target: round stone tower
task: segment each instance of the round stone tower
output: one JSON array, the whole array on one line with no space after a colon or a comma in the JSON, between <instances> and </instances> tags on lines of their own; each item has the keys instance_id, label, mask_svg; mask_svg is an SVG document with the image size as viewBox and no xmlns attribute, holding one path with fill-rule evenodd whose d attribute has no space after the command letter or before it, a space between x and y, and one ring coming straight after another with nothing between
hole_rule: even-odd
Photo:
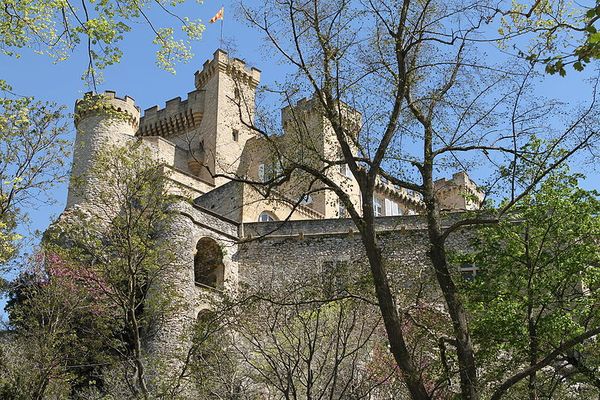
<instances>
[{"instance_id":1,"label":"round stone tower","mask_svg":"<svg viewBox=\"0 0 600 400\"><path fill-rule=\"evenodd\" d=\"M74 145L73 161L66 208L83 203L95 196L101 184L101 177L90 176L88 172L101 148L106 145L123 145L132 140L138 130L140 119L140 110L135 104L134 99L128 96L121 98L117 97L115 92L107 91L98 95L94 95L90 92L85 94L83 98L76 101L75 108L75 117L76 137Z\"/></svg>"}]
</instances>

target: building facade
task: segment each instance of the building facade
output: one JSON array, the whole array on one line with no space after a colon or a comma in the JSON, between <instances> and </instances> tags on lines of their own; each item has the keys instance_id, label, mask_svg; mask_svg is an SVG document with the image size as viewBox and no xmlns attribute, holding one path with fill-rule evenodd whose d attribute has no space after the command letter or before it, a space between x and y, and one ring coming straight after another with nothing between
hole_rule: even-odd
<instances>
[{"instance_id":1,"label":"building facade","mask_svg":"<svg viewBox=\"0 0 600 400\"><path fill-rule=\"evenodd\" d=\"M179 203L177 217L164 238L172 241L181 264L169 274L168 285L174 287L185 302L181 314L173 315L150 346L165 351L180 351L178 339L208 302L222 290L234 290L240 280L260 284L258 277L321 272L323 266L338 262L351 263L364 262L364 252L356 229L333 192L311 184L301 173L280 184L277 180L286 171L285 161L297 157L318 163L323 159L335 159L339 153L334 136L315 100L306 99L282 110L283 134L271 137L263 136L251 127L255 112L255 92L260 79L260 71L246 66L244 62L218 49L195 75L195 88L184 101L178 97L167 101L164 108L152 107L141 113L130 96L119 97L113 92L103 93L103 112L87 108L84 100L77 102L75 110L76 138L72 176L83 183L69 187L67 210L79 207L93 207L93 199L102 188L102 177L86 175L100 149L107 144L120 145L135 141L144 143L168 178L170 191L189 200ZM425 208L419 195L379 178L373 202L385 257L413 270L428 266L425 220L419 215ZM483 196L466 174L461 172L449 179L436 182L442 208L453 210L470 210L479 207ZM346 189L355 207L360 210L362 205L358 185L345 163L335 163L326 172L329 178ZM356 111L346 108L348 120L359 125L361 116Z\"/></svg>"}]
</instances>

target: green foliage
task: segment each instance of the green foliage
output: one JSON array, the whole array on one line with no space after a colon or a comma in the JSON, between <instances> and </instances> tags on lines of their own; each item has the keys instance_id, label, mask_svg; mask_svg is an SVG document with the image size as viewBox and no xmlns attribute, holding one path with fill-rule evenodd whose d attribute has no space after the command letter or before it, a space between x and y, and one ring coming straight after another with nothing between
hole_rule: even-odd
<instances>
[{"instance_id":1,"label":"green foliage","mask_svg":"<svg viewBox=\"0 0 600 400\"><path fill-rule=\"evenodd\" d=\"M109 119L116 119L127 120L131 118L128 113L115 109L108 101L104 93L97 94L89 92L84 94L83 98L82 98L77 101L76 111L74 116L76 121L81 118L82 118L87 114L96 113L105 115Z\"/></svg>"},{"instance_id":2,"label":"green foliage","mask_svg":"<svg viewBox=\"0 0 600 400\"><path fill-rule=\"evenodd\" d=\"M105 280L116 308L120 311L124 329L150 333L154 321L167 311L167 304L174 301L169 290L163 290L151 297L147 296L175 259L169 244L160 241L160 232L169 222L172 215L168 208L177 200L166 193L166 178L162 170L157 167L149 150L135 143L124 147L109 147L99 154L89 173L93 176L102 176L103 189L92 201L89 207L59 229L60 238L57 243L72 243L65 251L68 259L77 260L90 268ZM135 321L136 327L126 325Z\"/></svg>"},{"instance_id":3,"label":"green foliage","mask_svg":"<svg viewBox=\"0 0 600 400\"><path fill-rule=\"evenodd\" d=\"M69 152L69 145L65 139L67 128L63 116L64 109L52 103L37 102L30 98L18 98L8 96L0 98L0 264L4 263L16 254L18 241L21 237L15 233L15 229L27 223L27 208L41 201L49 199L48 192L54 185L61 182L66 174L65 165ZM0 86L5 90L10 90L9 86L0 80Z\"/></svg>"},{"instance_id":4,"label":"green foliage","mask_svg":"<svg viewBox=\"0 0 600 400\"><path fill-rule=\"evenodd\" d=\"M555 171L535 192L519 201L509 219L479 231L475 253L463 258L461 262L474 263L480 270L475 280L464 284L467 305L472 316L471 329L479 348L479 357L487 367L487 379L495 380L509 369L506 362L496 363L505 358L511 366L534 364L564 341L598 324L600 316L597 309L599 302L597 290L600 282L600 252L597 240L600 234L600 200L597 193L585 191L577 186L579 176L569 175L563 171ZM589 346L581 344L576 351L585 354ZM549 390L545 383L538 383L538 390ZM573 380L565 380L567 388Z\"/></svg>"},{"instance_id":5,"label":"green foliage","mask_svg":"<svg viewBox=\"0 0 600 400\"><path fill-rule=\"evenodd\" d=\"M173 312L177 305L177 296L168 288L158 286L165 273L174 266L174 256L169 249L172 243L161 240L160 233L169 222L172 215L169 209L176 199L166 194L166 178L157 166L148 150L136 142L126 147L108 147L101 151L91 169L90 173L103 177L103 189L90 203L67 214L47 232L45 248L55 261L31 272L26 272L19 281L13 283L9 308L11 323L15 329L17 341L25 341L34 335L41 341L48 341L49 351L54 359L63 360L57 364L45 358L43 352L24 353L35 363L46 368L54 368L46 380L68 386L69 391L97 391L104 394L111 393L114 385L129 389L116 397L148 397L149 390L144 372L148 361L142 344L153 334L161 319ZM112 382L104 387L104 380L114 370L118 370L121 383ZM48 323L55 320L62 325L50 330ZM21 371L15 376L24 376Z\"/></svg>"},{"instance_id":6,"label":"green foliage","mask_svg":"<svg viewBox=\"0 0 600 400\"><path fill-rule=\"evenodd\" d=\"M66 60L76 47L83 44L87 47L90 62L84 77L94 79L97 72L120 61L123 54L120 43L135 24L141 21L149 25L155 35L153 42L158 45L157 64L168 71L174 72L174 63L187 61L192 57L191 48L192 41L200 40L204 27L201 21L177 17L175 8L185 0L138 1L134 0L119 1L111 0L87 0L77 3L61 0L5 0L0 11L0 51L6 55L18 57L22 48L30 48L39 53L50 55L57 61ZM182 25L179 35L172 27L156 28L150 18L155 9L176 20Z\"/></svg>"},{"instance_id":7,"label":"green foliage","mask_svg":"<svg viewBox=\"0 0 600 400\"><path fill-rule=\"evenodd\" d=\"M7 368L0 373L0 392L7 398L66 398L72 390L88 386L99 374L100 367L109 363L112 357L105 349L114 345L112 340L114 315L106 302L106 294L101 290L102 281L82 267L67 263L55 254L38 254L12 284L9 291L10 300L7 306L12 329L6 343L0 343Z\"/></svg>"},{"instance_id":8,"label":"green foliage","mask_svg":"<svg viewBox=\"0 0 600 400\"><path fill-rule=\"evenodd\" d=\"M598 30L598 22L600 18L600 2L577 5L570 3L545 0L547 1L523 2L513 1L510 9L504 13L499 30L504 45L513 38L525 35L532 35L529 48L520 54L532 62L540 62L544 64L546 73L566 76L567 66L571 65L575 71L582 71L592 60L600 58L600 34Z\"/></svg>"}]
</instances>

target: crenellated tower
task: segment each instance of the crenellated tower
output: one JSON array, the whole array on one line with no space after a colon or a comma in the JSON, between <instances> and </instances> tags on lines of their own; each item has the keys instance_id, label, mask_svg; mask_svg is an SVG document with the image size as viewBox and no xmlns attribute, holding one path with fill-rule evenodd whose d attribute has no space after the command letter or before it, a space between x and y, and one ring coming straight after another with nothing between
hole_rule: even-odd
<instances>
[{"instance_id":1,"label":"crenellated tower","mask_svg":"<svg viewBox=\"0 0 600 400\"><path fill-rule=\"evenodd\" d=\"M255 91L260 79L260 71L255 68L247 68L243 60L228 57L227 53L222 50L217 50L212 59L205 62L202 69L196 72L194 77L195 91L189 92L185 101L178 97L167 101L164 109L157 106L146 109L141 119L138 136L147 137L161 137L173 143L175 147L175 154L173 164L176 169L193 176L214 188L227 183L228 179L224 177L214 177L220 175L232 176L237 174L241 155L246 141L254 135L247 126L254 121Z\"/></svg>"},{"instance_id":2,"label":"crenellated tower","mask_svg":"<svg viewBox=\"0 0 600 400\"><path fill-rule=\"evenodd\" d=\"M85 94L83 98L78 100L75 105L75 120L76 134L71 175L71 183L68 191L67 208L83 203L97 195L98 191L102 184L100 177L89 176L88 172L90 167L94 163L101 148L106 145L123 145L129 140L133 139L138 129L140 120L140 110L135 104L134 99L128 96L118 97L114 91L107 91L98 95L94 95L90 92Z\"/></svg>"},{"instance_id":3,"label":"crenellated tower","mask_svg":"<svg viewBox=\"0 0 600 400\"><path fill-rule=\"evenodd\" d=\"M255 68L248 68L243 60L228 57L227 53L222 50L216 50L213 59L205 62L202 69L195 73L195 88L205 93L204 115L201 126L199 140L203 144L204 160L210 170L217 174L232 175L237 173L241 157L246 141L256 134L246 126L254 122L255 102L255 92L260 80L260 71ZM215 180L215 186L221 186L230 180L218 176Z\"/></svg>"}]
</instances>

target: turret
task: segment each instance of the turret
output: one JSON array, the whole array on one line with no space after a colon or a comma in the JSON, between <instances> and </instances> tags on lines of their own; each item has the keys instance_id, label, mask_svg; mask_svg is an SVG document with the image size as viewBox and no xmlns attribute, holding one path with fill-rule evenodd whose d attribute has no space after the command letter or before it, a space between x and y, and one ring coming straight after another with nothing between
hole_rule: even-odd
<instances>
[{"instance_id":1,"label":"turret","mask_svg":"<svg viewBox=\"0 0 600 400\"><path fill-rule=\"evenodd\" d=\"M212 59L205 62L202 69L195 73L195 86L197 90L205 93L205 103L203 119L199 131L198 140L191 152L195 155L191 161L189 169L194 169L194 162L199 161L209 169L211 173L228 176L235 175L238 171L240 157L244 148L246 141L256 134L246 126L253 122L255 109L255 91L260 79L260 71L255 68L249 68L244 61L229 56L222 50L217 50L214 54ZM230 181L226 177L218 177L214 180L217 187Z\"/></svg>"},{"instance_id":2,"label":"turret","mask_svg":"<svg viewBox=\"0 0 600 400\"><path fill-rule=\"evenodd\" d=\"M140 111L131 97L127 96L120 98L112 91L107 91L97 96L87 92L83 98L76 101L75 108L75 118L76 136L74 148L72 169L67 201L67 208L85 202L97 194L100 182L98 177L88 176L87 172L96 159L99 151L105 144L123 145L128 141L133 139L138 129L140 118Z\"/></svg>"},{"instance_id":3,"label":"turret","mask_svg":"<svg viewBox=\"0 0 600 400\"><path fill-rule=\"evenodd\" d=\"M469 210L476 210L480 208L484 199L485 195L469 177L465 172L456 172L450 180L442 179L434 181L434 188L442 210L460 211Z\"/></svg>"}]
</instances>

